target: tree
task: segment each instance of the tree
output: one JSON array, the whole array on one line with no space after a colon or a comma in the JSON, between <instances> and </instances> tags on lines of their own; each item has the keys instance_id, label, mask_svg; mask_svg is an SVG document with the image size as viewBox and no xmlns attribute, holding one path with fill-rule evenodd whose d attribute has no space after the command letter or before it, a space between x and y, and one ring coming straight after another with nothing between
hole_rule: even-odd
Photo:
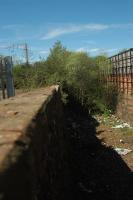
<instances>
[{"instance_id":1,"label":"tree","mask_svg":"<svg viewBox=\"0 0 133 200\"><path fill-rule=\"evenodd\" d=\"M69 54L69 52L65 49L67 48L63 47L60 41L57 41L53 47L54 48L50 49L50 53L46 61L47 72L49 73L50 77L49 76L49 81L54 83L61 82L65 79L66 75L66 70L65 65L66 67L67 58Z\"/></svg>"}]
</instances>

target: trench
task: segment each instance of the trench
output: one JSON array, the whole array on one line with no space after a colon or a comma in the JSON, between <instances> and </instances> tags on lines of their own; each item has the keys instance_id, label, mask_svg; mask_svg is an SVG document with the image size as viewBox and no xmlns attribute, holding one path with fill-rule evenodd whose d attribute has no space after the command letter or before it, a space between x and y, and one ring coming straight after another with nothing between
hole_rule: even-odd
<instances>
[{"instance_id":1,"label":"trench","mask_svg":"<svg viewBox=\"0 0 133 200\"><path fill-rule=\"evenodd\" d=\"M126 164L118 154L114 151L112 147L108 147L103 145L101 140L96 137L98 133L96 129L100 124L91 116L86 113L80 107L80 109L73 105L73 106L70 105L65 108L65 116L68 136L70 149L69 150L69 168L71 173L70 176L72 181L70 187L69 196L70 197L66 199L85 200L89 199L92 200L133 200L133 174Z\"/></svg>"}]
</instances>

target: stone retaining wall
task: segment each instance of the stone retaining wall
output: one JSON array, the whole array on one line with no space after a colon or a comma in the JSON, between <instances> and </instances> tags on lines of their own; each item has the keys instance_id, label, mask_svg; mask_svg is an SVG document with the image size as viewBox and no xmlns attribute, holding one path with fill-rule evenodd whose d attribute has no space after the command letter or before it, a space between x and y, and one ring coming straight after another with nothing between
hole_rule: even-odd
<instances>
[{"instance_id":1,"label":"stone retaining wall","mask_svg":"<svg viewBox=\"0 0 133 200\"><path fill-rule=\"evenodd\" d=\"M63 123L63 114L59 88L58 86L52 86L44 89L40 89L5 100L0 102L0 200L29 200L64 199L64 190L66 182L65 180L67 168L67 163L65 159L66 155L65 139Z\"/></svg>"}]
</instances>

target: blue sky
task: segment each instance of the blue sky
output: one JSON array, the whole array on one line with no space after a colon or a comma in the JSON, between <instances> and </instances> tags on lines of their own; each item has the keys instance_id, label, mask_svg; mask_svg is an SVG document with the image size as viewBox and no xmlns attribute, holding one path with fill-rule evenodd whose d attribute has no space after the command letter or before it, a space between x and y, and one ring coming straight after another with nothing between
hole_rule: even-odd
<instances>
[{"instance_id":1,"label":"blue sky","mask_svg":"<svg viewBox=\"0 0 133 200\"><path fill-rule=\"evenodd\" d=\"M48 56L49 50L57 40L60 40L64 46L73 51L86 51L92 55L106 52L110 55L117 53L120 50L126 48L133 48L133 0L128 0L124 1L120 0L0 0L0 54L18 54L15 52L22 52L22 44L27 42L31 51L31 59L35 60L39 58L39 56L44 57ZM14 48L6 48L15 44ZM15 48L19 46L19 49Z\"/></svg>"}]
</instances>

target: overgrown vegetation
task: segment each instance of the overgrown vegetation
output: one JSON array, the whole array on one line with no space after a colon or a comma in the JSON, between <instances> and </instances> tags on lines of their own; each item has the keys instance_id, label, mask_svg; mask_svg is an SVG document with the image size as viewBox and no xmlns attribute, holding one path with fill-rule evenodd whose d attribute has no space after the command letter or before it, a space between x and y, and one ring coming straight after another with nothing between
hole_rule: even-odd
<instances>
[{"instance_id":1,"label":"overgrown vegetation","mask_svg":"<svg viewBox=\"0 0 133 200\"><path fill-rule=\"evenodd\" d=\"M108 101L105 94L107 92L107 88L105 86L104 82L99 80L99 73L105 66L105 60L108 58L104 55L95 57L90 57L87 53L81 52L73 52L69 51L59 42L57 42L50 51L50 53L47 59L33 64L29 66L14 66L14 75L15 87L18 89L30 90L34 88L43 87L49 85L56 84L60 84L63 92L63 96L65 103L68 99L67 96L73 99L73 102L78 102L86 109L90 112L94 112L98 110L102 111L106 110L107 102Z\"/></svg>"}]
</instances>

